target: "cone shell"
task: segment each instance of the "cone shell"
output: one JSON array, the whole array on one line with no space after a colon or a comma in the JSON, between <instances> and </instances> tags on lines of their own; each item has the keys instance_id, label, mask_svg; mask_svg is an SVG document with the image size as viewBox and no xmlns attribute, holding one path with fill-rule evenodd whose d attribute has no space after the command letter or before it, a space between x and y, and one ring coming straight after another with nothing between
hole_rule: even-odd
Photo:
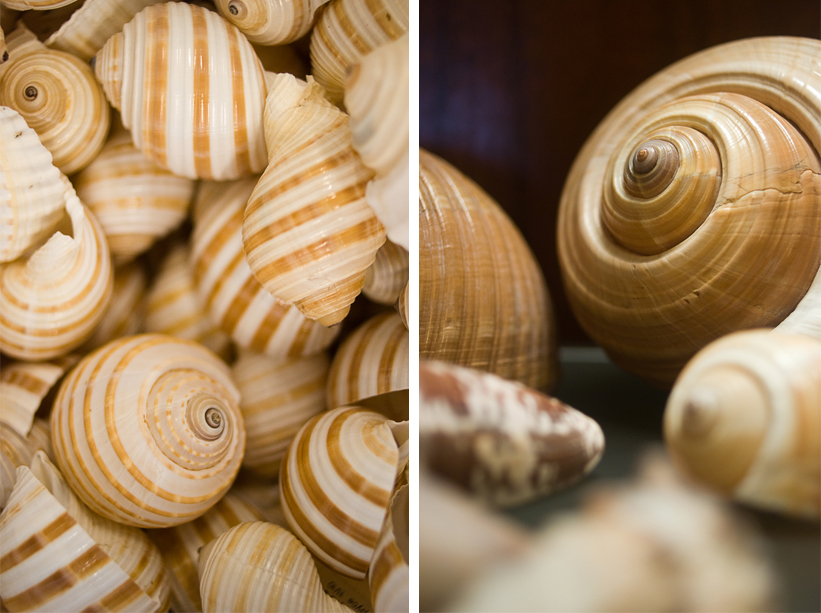
<instances>
[{"instance_id":1,"label":"cone shell","mask_svg":"<svg viewBox=\"0 0 821 613\"><path fill-rule=\"evenodd\" d=\"M252 178L231 183L203 183L197 195L191 257L195 282L204 307L213 321L219 325L240 348L266 354L275 359L294 358L317 354L329 346L339 333L339 328L330 329L306 318L296 307L287 305L270 295L254 277L246 261L242 246L242 217L245 206L257 181Z\"/></svg>"},{"instance_id":2,"label":"cone shell","mask_svg":"<svg viewBox=\"0 0 821 613\"><path fill-rule=\"evenodd\" d=\"M821 515L821 340L766 330L735 332L710 344L693 358L679 377L668 400L664 418L665 439L673 461L686 475L722 493L744 502L779 512L817 518Z\"/></svg>"},{"instance_id":3,"label":"cone shell","mask_svg":"<svg viewBox=\"0 0 821 613\"><path fill-rule=\"evenodd\" d=\"M328 378L327 397L328 406L334 408L359 401L376 395L396 390L409 389L409 334L397 313L389 311L373 317L358 328L344 341L335 355Z\"/></svg>"},{"instance_id":4,"label":"cone shell","mask_svg":"<svg viewBox=\"0 0 821 613\"><path fill-rule=\"evenodd\" d=\"M372 175L362 164L352 146L347 116L325 100L319 87L312 83L306 87L290 75L278 75L266 103L265 126L269 155L269 164L248 202L243 219L243 245L249 265L255 276L271 294L290 304L295 304L308 317L328 326L343 320L363 285L366 269L373 263L376 252L385 240L384 229L364 200L365 185Z\"/></svg>"},{"instance_id":5,"label":"cone shell","mask_svg":"<svg viewBox=\"0 0 821 613\"><path fill-rule=\"evenodd\" d=\"M124 262L146 251L155 242L179 226L186 217L194 192L195 184L192 180L177 176L159 167L135 148L127 131L123 127L114 131L97 158L73 180L79 198L91 209L102 225L115 261Z\"/></svg>"},{"instance_id":6,"label":"cone shell","mask_svg":"<svg viewBox=\"0 0 821 613\"><path fill-rule=\"evenodd\" d=\"M408 284L409 264L409 251L387 240L384 245L377 251L376 258L373 264L367 269L362 292L371 300L380 304L393 305L397 300L401 292Z\"/></svg>"},{"instance_id":7,"label":"cone shell","mask_svg":"<svg viewBox=\"0 0 821 613\"><path fill-rule=\"evenodd\" d=\"M409 545L408 541L409 521L409 494L407 485L399 489L394 497L379 539L368 574L369 584L375 611L382 611L394 613L400 613L409 611Z\"/></svg>"},{"instance_id":8,"label":"cone shell","mask_svg":"<svg viewBox=\"0 0 821 613\"><path fill-rule=\"evenodd\" d=\"M0 266L0 350L13 357L25 360L45 360L65 354L82 344L91 334L107 309L112 291L112 268L108 248L99 223L70 190L66 194L66 211L72 219L73 238L57 232L30 257Z\"/></svg>"},{"instance_id":9,"label":"cone shell","mask_svg":"<svg viewBox=\"0 0 821 613\"><path fill-rule=\"evenodd\" d=\"M143 303L147 282L145 273L140 263L132 262L115 268L111 302L102 319L87 342L81 348L81 352L87 353L102 346L112 340L120 337L132 335L142 331L145 307Z\"/></svg>"},{"instance_id":10,"label":"cone shell","mask_svg":"<svg viewBox=\"0 0 821 613\"><path fill-rule=\"evenodd\" d=\"M283 45L301 38L309 32L314 23L314 16L319 7L326 4L329 0L216 0L216 6L220 14L238 28L250 42L262 45Z\"/></svg>"},{"instance_id":11,"label":"cone shell","mask_svg":"<svg viewBox=\"0 0 821 613\"><path fill-rule=\"evenodd\" d=\"M409 0L332 0L322 11L311 36L310 49L313 75L334 101L342 101L346 73L351 65L374 49L400 37L409 29Z\"/></svg>"},{"instance_id":12,"label":"cone shell","mask_svg":"<svg viewBox=\"0 0 821 613\"><path fill-rule=\"evenodd\" d=\"M236 28L211 11L184 3L170 2L149 7L141 11L117 34L111 37L96 56L95 71L111 104L121 112L123 123L131 132L135 146L160 166L179 176L220 180L235 179L260 172L265 168L266 156L262 125L262 112L266 91L262 68L250 44Z\"/></svg>"},{"instance_id":13,"label":"cone shell","mask_svg":"<svg viewBox=\"0 0 821 613\"><path fill-rule=\"evenodd\" d=\"M557 377L556 343L552 307L541 270L520 233L495 201L473 182L440 158L420 150L419 328L420 359L439 360L490 372L537 389L547 389Z\"/></svg>"},{"instance_id":14,"label":"cone shell","mask_svg":"<svg viewBox=\"0 0 821 613\"><path fill-rule=\"evenodd\" d=\"M103 610L110 611L168 611L169 586L160 555L142 531L107 520L92 513L78 500L57 471L40 451L30 467L17 468L17 483L8 505L0 517L0 556L4 561L0 575L0 594L10 611L44 610L49 611Z\"/></svg>"},{"instance_id":15,"label":"cone shell","mask_svg":"<svg viewBox=\"0 0 821 613\"><path fill-rule=\"evenodd\" d=\"M55 457L68 483L91 509L119 522L142 527L169 527L201 516L226 493L238 472L244 447L244 428L238 405L239 396L226 365L212 353L196 343L161 335L146 334L115 340L83 359L62 383L51 417Z\"/></svg>"},{"instance_id":16,"label":"cone shell","mask_svg":"<svg viewBox=\"0 0 821 613\"><path fill-rule=\"evenodd\" d=\"M71 54L48 49L21 23L7 40L12 59L0 67L0 105L8 106L19 112L29 126L38 134L43 145L52 153L54 165L67 175L73 174L88 165L97 155L103 147L110 126L110 111L103 92L88 65Z\"/></svg>"},{"instance_id":17,"label":"cone shell","mask_svg":"<svg viewBox=\"0 0 821 613\"><path fill-rule=\"evenodd\" d=\"M232 367L232 373L242 398L240 405L247 432L246 450L242 465L257 475L267 478L276 478L279 474L280 465L292 439L308 420L325 409L325 389L328 376L329 362L327 355L322 353L310 357L281 360L274 360L264 355L243 353Z\"/></svg>"}]
</instances>

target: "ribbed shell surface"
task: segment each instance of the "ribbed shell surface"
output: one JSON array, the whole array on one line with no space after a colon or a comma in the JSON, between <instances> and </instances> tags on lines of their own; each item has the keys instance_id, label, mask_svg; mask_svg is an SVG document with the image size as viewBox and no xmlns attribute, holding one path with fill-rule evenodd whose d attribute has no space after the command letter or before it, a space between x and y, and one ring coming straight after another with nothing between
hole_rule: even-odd
<instances>
[{"instance_id":1,"label":"ribbed shell surface","mask_svg":"<svg viewBox=\"0 0 821 613\"><path fill-rule=\"evenodd\" d=\"M267 163L262 126L262 113L266 92L262 67L250 44L238 30L215 13L200 7L180 2L171 2L146 8L107 41L96 57L95 71L112 105L120 111L123 123L131 132L135 146L162 167L184 177L222 180L235 179L261 172Z\"/></svg>"},{"instance_id":2,"label":"ribbed shell surface","mask_svg":"<svg viewBox=\"0 0 821 613\"><path fill-rule=\"evenodd\" d=\"M359 579L365 578L392 495L399 457L396 442L384 416L359 408L338 408L314 417L302 428L292 443L281 467L280 486L282 506L291 529L316 557L338 572Z\"/></svg>"},{"instance_id":3,"label":"ribbed shell surface","mask_svg":"<svg viewBox=\"0 0 821 613\"><path fill-rule=\"evenodd\" d=\"M390 510L383 526L368 573L368 580L374 611L390 613L407 613L409 609L409 552L408 535L409 529L408 486L406 485L398 489L392 501Z\"/></svg>"},{"instance_id":4,"label":"ribbed shell surface","mask_svg":"<svg viewBox=\"0 0 821 613\"><path fill-rule=\"evenodd\" d=\"M140 263L135 262L130 263L115 267L112 297L105 314L86 343L79 349L78 353L86 353L98 348L114 339L135 334L143 330L144 310L144 297L147 284L146 274Z\"/></svg>"},{"instance_id":5,"label":"ribbed shell surface","mask_svg":"<svg viewBox=\"0 0 821 613\"><path fill-rule=\"evenodd\" d=\"M77 356L69 356L45 362L32 363L26 362L7 363L0 368L0 420L10 425L20 434L26 435L31 428L34 416L48 392L77 360Z\"/></svg>"},{"instance_id":6,"label":"ribbed shell surface","mask_svg":"<svg viewBox=\"0 0 821 613\"><path fill-rule=\"evenodd\" d=\"M363 324L347 337L335 355L328 378L327 395L328 407L335 408L380 394L409 388L409 333L397 312L385 312L374 317Z\"/></svg>"},{"instance_id":7,"label":"ribbed shell surface","mask_svg":"<svg viewBox=\"0 0 821 613\"><path fill-rule=\"evenodd\" d=\"M35 417L29 431L19 431L4 421L0 420L0 511L6 506L14 487L17 478L16 467L21 466L29 466L38 450L45 452L49 457L53 457L50 441L50 430L46 421Z\"/></svg>"},{"instance_id":8,"label":"ribbed shell surface","mask_svg":"<svg viewBox=\"0 0 821 613\"><path fill-rule=\"evenodd\" d=\"M387 240L384 245L377 251L376 258L373 264L367 269L362 292L371 300L380 304L393 305L408 282L409 266L409 253L404 248Z\"/></svg>"},{"instance_id":9,"label":"ribbed shell surface","mask_svg":"<svg viewBox=\"0 0 821 613\"><path fill-rule=\"evenodd\" d=\"M246 261L242 246L242 213L257 181L253 178L230 183L203 183L197 195L191 258L197 290L209 315L231 338L240 347L278 359L313 355L326 349L339 333L339 328L327 328L307 318L294 306L288 305L269 294L254 277Z\"/></svg>"},{"instance_id":10,"label":"ribbed shell surface","mask_svg":"<svg viewBox=\"0 0 821 613\"><path fill-rule=\"evenodd\" d=\"M51 417L55 457L68 483L91 509L119 522L142 527L166 527L179 524L202 515L226 493L238 472L246 438L238 405L239 395L231 380L228 367L212 353L196 343L162 335L146 334L116 340L90 354L73 369L60 388Z\"/></svg>"},{"instance_id":11,"label":"ribbed shell surface","mask_svg":"<svg viewBox=\"0 0 821 613\"><path fill-rule=\"evenodd\" d=\"M314 16L319 7L326 4L329 0L217 0L215 4L220 14L243 32L249 41L261 45L282 45L295 41L308 33L314 23Z\"/></svg>"}]
</instances>

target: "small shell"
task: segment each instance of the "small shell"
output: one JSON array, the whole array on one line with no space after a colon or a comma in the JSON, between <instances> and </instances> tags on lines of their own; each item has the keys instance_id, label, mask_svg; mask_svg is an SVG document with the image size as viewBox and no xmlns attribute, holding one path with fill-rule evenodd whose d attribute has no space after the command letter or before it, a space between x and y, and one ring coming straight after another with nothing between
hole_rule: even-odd
<instances>
[{"instance_id":1,"label":"small shell","mask_svg":"<svg viewBox=\"0 0 821 613\"><path fill-rule=\"evenodd\" d=\"M494 375L443 363L421 361L420 366L420 445L425 463L434 471L491 503L502 505L522 504L571 485L593 470L604 452L604 438L601 428L594 420L555 399Z\"/></svg>"},{"instance_id":2,"label":"small shell","mask_svg":"<svg viewBox=\"0 0 821 613\"><path fill-rule=\"evenodd\" d=\"M305 422L325 409L325 390L329 367L328 357L325 352L311 357L277 361L263 355L243 353L232 367L232 373L242 399L240 405L246 427L246 450L242 465L256 474L266 478L276 478L283 458L291 441Z\"/></svg>"},{"instance_id":3,"label":"small shell","mask_svg":"<svg viewBox=\"0 0 821 613\"><path fill-rule=\"evenodd\" d=\"M393 305L397 300L402 290L408 285L409 263L409 255L407 250L387 240L384 245L377 251L376 258L373 264L367 269L364 284L362 291L369 299L380 304Z\"/></svg>"},{"instance_id":4,"label":"small shell","mask_svg":"<svg viewBox=\"0 0 821 613\"><path fill-rule=\"evenodd\" d=\"M388 311L372 318L355 330L341 345L334 358L328 378L327 395L328 407L334 408L353 403L380 394L396 390L407 389L409 385L409 333L402 323L400 317L396 312Z\"/></svg>"},{"instance_id":5,"label":"small shell","mask_svg":"<svg viewBox=\"0 0 821 613\"><path fill-rule=\"evenodd\" d=\"M269 46L286 44L294 41L307 34L313 25L316 11L330 0L216 0L215 4L220 14L234 25L253 43Z\"/></svg>"},{"instance_id":6,"label":"small shell","mask_svg":"<svg viewBox=\"0 0 821 613\"><path fill-rule=\"evenodd\" d=\"M399 297L396 304L397 311L398 311L406 328L409 329L408 321L409 301L409 285L406 285Z\"/></svg>"},{"instance_id":7,"label":"small shell","mask_svg":"<svg viewBox=\"0 0 821 613\"><path fill-rule=\"evenodd\" d=\"M245 206L257 181L252 178L230 183L203 182L196 197L191 258L195 282L204 307L213 321L223 329L239 347L279 359L301 357L317 354L327 348L339 333L339 328L328 328L306 318L296 307L287 305L270 295L254 277L246 261L242 246L242 217Z\"/></svg>"},{"instance_id":8,"label":"small shell","mask_svg":"<svg viewBox=\"0 0 821 613\"><path fill-rule=\"evenodd\" d=\"M160 166L179 176L220 180L235 179L261 172L266 162L262 125L262 113L266 92L262 67L249 43L236 28L211 11L181 2L170 2L145 8L108 41L96 56L95 71L111 104L121 112L123 124L130 129L136 147Z\"/></svg>"},{"instance_id":9,"label":"small shell","mask_svg":"<svg viewBox=\"0 0 821 613\"><path fill-rule=\"evenodd\" d=\"M169 527L201 516L225 494L239 470L245 438L238 393L231 380L227 366L212 353L196 343L161 335L145 334L113 341L84 358L61 384L51 418L55 456L68 483L91 509L119 522L142 527Z\"/></svg>"},{"instance_id":10,"label":"small shell","mask_svg":"<svg viewBox=\"0 0 821 613\"><path fill-rule=\"evenodd\" d=\"M27 123L39 136L42 143L53 155L53 163L66 175L73 174L88 165L97 155L103 147L110 126L110 111L103 92L88 65L78 58L68 53L48 49L21 23L7 39L11 60L0 66L0 105L8 106L18 111Z\"/></svg>"},{"instance_id":11,"label":"small shell","mask_svg":"<svg viewBox=\"0 0 821 613\"><path fill-rule=\"evenodd\" d=\"M365 577L389 505L400 458L398 448L387 419L381 415L359 408L339 408L317 415L302 428L292 443L281 467L280 484L282 506L291 529L316 557L340 573L359 579Z\"/></svg>"},{"instance_id":12,"label":"small shell","mask_svg":"<svg viewBox=\"0 0 821 613\"><path fill-rule=\"evenodd\" d=\"M395 494L381 533L368 573L370 590L375 611L395 613L409 612L409 492L407 486L403 486Z\"/></svg>"},{"instance_id":13,"label":"small shell","mask_svg":"<svg viewBox=\"0 0 821 613\"><path fill-rule=\"evenodd\" d=\"M139 263L133 262L115 268L111 302L102 319L87 342L80 349L80 353L87 353L98 348L114 339L135 334L143 330L144 308L143 300L147 283L145 271Z\"/></svg>"},{"instance_id":14,"label":"small shell","mask_svg":"<svg viewBox=\"0 0 821 613\"><path fill-rule=\"evenodd\" d=\"M366 269L373 263L376 252L386 239L384 229L364 200L365 186L373 174L362 164L352 146L347 116L329 103L315 83L304 85L291 75L278 75L266 102L265 129L269 155L269 164L252 194L245 211L242 231L244 248L248 263L255 276L272 295L299 308L307 317L328 326L341 322L362 287Z\"/></svg>"}]
</instances>

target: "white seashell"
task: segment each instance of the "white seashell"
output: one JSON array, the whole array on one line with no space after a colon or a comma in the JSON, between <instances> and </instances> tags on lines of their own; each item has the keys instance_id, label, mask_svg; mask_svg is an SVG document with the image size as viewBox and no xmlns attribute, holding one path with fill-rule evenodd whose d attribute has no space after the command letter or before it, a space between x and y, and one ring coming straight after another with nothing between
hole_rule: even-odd
<instances>
[{"instance_id":1,"label":"white seashell","mask_svg":"<svg viewBox=\"0 0 821 613\"><path fill-rule=\"evenodd\" d=\"M138 333L143 330L143 320L145 315L144 296L147 282L145 271L139 263L133 262L115 268L112 296L109 306L101 320L88 340L80 349L80 353L87 353L102 346L113 339Z\"/></svg>"},{"instance_id":2,"label":"white seashell","mask_svg":"<svg viewBox=\"0 0 821 613\"><path fill-rule=\"evenodd\" d=\"M368 573L369 584L375 611L395 613L409 612L409 494L408 485L400 487L394 496L379 539Z\"/></svg>"},{"instance_id":3,"label":"white seashell","mask_svg":"<svg viewBox=\"0 0 821 613\"><path fill-rule=\"evenodd\" d=\"M394 166L388 174L378 176L368 183L366 190L366 200L386 229L388 237L397 244L409 249L409 212L405 204L409 196L409 155L407 154Z\"/></svg>"},{"instance_id":4,"label":"white seashell","mask_svg":"<svg viewBox=\"0 0 821 613\"><path fill-rule=\"evenodd\" d=\"M407 250L387 240L377 252L374 263L367 269L362 292L371 300L380 304L393 305L399 297L401 292L408 284L409 264L409 255Z\"/></svg>"},{"instance_id":5,"label":"white seashell","mask_svg":"<svg viewBox=\"0 0 821 613\"><path fill-rule=\"evenodd\" d=\"M227 366L212 353L196 343L162 335L146 334L115 340L85 357L62 382L51 417L55 457L68 483L91 509L119 522L142 527L169 527L201 516L225 494L239 470L245 438L238 393L231 380Z\"/></svg>"},{"instance_id":6,"label":"white seashell","mask_svg":"<svg viewBox=\"0 0 821 613\"><path fill-rule=\"evenodd\" d=\"M295 41L309 32L314 23L316 11L330 0L216 0L215 4L220 14L234 25L253 43L266 46L281 45Z\"/></svg>"},{"instance_id":7,"label":"white seashell","mask_svg":"<svg viewBox=\"0 0 821 613\"><path fill-rule=\"evenodd\" d=\"M220 180L235 179L261 172L267 163L262 126L262 113L266 92L262 67L250 44L236 28L211 11L181 2L170 2L145 8L107 42L96 56L95 71L112 105L120 111L123 123L131 132L135 146L160 166L179 176Z\"/></svg>"}]
</instances>

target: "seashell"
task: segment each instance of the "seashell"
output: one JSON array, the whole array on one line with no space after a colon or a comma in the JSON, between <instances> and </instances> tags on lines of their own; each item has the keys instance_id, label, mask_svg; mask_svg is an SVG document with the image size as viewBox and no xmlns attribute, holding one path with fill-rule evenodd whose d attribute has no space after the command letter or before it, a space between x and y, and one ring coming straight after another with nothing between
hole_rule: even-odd
<instances>
[{"instance_id":1,"label":"seashell","mask_svg":"<svg viewBox=\"0 0 821 613\"><path fill-rule=\"evenodd\" d=\"M147 283L145 272L139 263L131 262L115 268L111 301L102 319L86 343L82 346L81 351L87 353L104 345L111 340L125 336L130 336L142 331L145 314L143 300Z\"/></svg>"},{"instance_id":2,"label":"seashell","mask_svg":"<svg viewBox=\"0 0 821 613\"><path fill-rule=\"evenodd\" d=\"M5 42L5 37L1 28L0 31L0 65L8 61L9 57L7 46Z\"/></svg>"},{"instance_id":3,"label":"seashell","mask_svg":"<svg viewBox=\"0 0 821 613\"><path fill-rule=\"evenodd\" d=\"M54 611L103 610L108 611L168 611L169 582L159 553L143 532L94 515L81 503L42 452L37 452L30 468L17 468L17 483L7 506L0 518L0 555L5 562L0 569L0 593L9 611L49 610Z\"/></svg>"},{"instance_id":4,"label":"seashell","mask_svg":"<svg viewBox=\"0 0 821 613\"><path fill-rule=\"evenodd\" d=\"M35 418L26 434L0 419L0 509L5 508L16 482L16 466L30 466L36 452L41 450L52 459L53 455L50 440L50 430L47 421L40 418Z\"/></svg>"},{"instance_id":5,"label":"seashell","mask_svg":"<svg viewBox=\"0 0 821 613\"><path fill-rule=\"evenodd\" d=\"M406 328L409 329L408 321L409 301L409 284L406 284L405 288L401 292L396 304L397 310Z\"/></svg>"},{"instance_id":6,"label":"seashell","mask_svg":"<svg viewBox=\"0 0 821 613\"><path fill-rule=\"evenodd\" d=\"M37 10L35 11L51 10L77 2L77 0L4 0L4 4L8 8L14 10L20 11Z\"/></svg>"},{"instance_id":7,"label":"seashell","mask_svg":"<svg viewBox=\"0 0 821 613\"><path fill-rule=\"evenodd\" d=\"M147 332L160 333L194 341L206 347L226 359L230 351L230 339L220 328L212 323L203 308L203 302L197 293L189 258L189 249L186 245L178 244L173 247L163 261L146 298L146 307L145 328Z\"/></svg>"},{"instance_id":8,"label":"seashell","mask_svg":"<svg viewBox=\"0 0 821 613\"><path fill-rule=\"evenodd\" d=\"M278 75L266 103L265 128L270 162L254 190L245 210L242 230L244 251L253 274L271 294L290 304L295 304L305 316L329 327L343 320L363 285L366 269L373 263L376 252L385 240L384 229L364 200L364 188L372 173L361 164L351 145L347 116L329 103L316 84L303 85L292 75Z\"/></svg>"},{"instance_id":9,"label":"seashell","mask_svg":"<svg viewBox=\"0 0 821 613\"><path fill-rule=\"evenodd\" d=\"M659 385L670 386L686 361L709 342L738 329L775 326L794 311L801 310L816 323L801 323L821 338L820 280L818 274L821 257L821 199L817 198L821 185L821 41L786 37L741 40L705 50L668 67L631 92L602 122L577 157L566 182L558 219L559 259L571 306L583 327L618 365Z\"/></svg>"},{"instance_id":10,"label":"seashell","mask_svg":"<svg viewBox=\"0 0 821 613\"><path fill-rule=\"evenodd\" d=\"M330 364L326 353L321 353L311 357L277 360L262 355L243 352L232 368L232 374L242 399L240 405L246 427L246 449L242 465L257 475L267 478L276 478L279 474L280 465L291 441L305 422L325 409L325 389Z\"/></svg>"},{"instance_id":11,"label":"seashell","mask_svg":"<svg viewBox=\"0 0 821 613\"><path fill-rule=\"evenodd\" d=\"M779 512L817 518L821 515L821 340L766 330L751 330L733 333L708 345L689 362L677 380L668 400L664 418L665 439L673 462L688 477L736 500Z\"/></svg>"},{"instance_id":12,"label":"seashell","mask_svg":"<svg viewBox=\"0 0 821 613\"><path fill-rule=\"evenodd\" d=\"M78 58L67 53L48 49L21 23L6 39L11 59L0 67L0 104L15 109L38 135L43 145L52 153L54 165L67 175L73 174L88 165L102 149L109 130L110 120L109 108L104 95L88 65Z\"/></svg>"},{"instance_id":13,"label":"seashell","mask_svg":"<svg viewBox=\"0 0 821 613\"><path fill-rule=\"evenodd\" d=\"M165 236L180 225L186 217L194 192L195 184L192 180L177 176L159 167L135 148L128 133L124 128L118 127L113 132L97 158L73 180L78 195L99 220L105 232L112 255L117 263L125 262L148 250L155 241Z\"/></svg>"},{"instance_id":14,"label":"seashell","mask_svg":"<svg viewBox=\"0 0 821 613\"><path fill-rule=\"evenodd\" d=\"M122 122L131 132L135 146L161 167L183 177L222 180L235 179L261 172L267 164L262 126L262 112L266 91L262 68L250 44L236 28L211 11L181 2L172 2L146 7L106 42L95 58L95 72L111 104L121 112Z\"/></svg>"},{"instance_id":15,"label":"seashell","mask_svg":"<svg viewBox=\"0 0 821 613\"><path fill-rule=\"evenodd\" d=\"M230 490L228 495L234 495L253 507L266 522L273 523L287 529L288 525L280 503L280 496L278 484L263 483L256 479L242 479L242 473Z\"/></svg>"},{"instance_id":16,"label":"seashell","mask_svg":"<svg viewBox=\"0 0 821 613\"><path fill-rule=\"evenodd\" d=\"M351 612L351 609L339 603L323 591L312 557L303 544L284 528L264 522L239 523L203 548L198 565L204 613L223 611L262 613L302 611L320 613Z\"/></svg>"},{"instance_id":17,"label":"seashell","mask_svg":"<svg viewBox=\"0 0 821 613\"><path fill-rule=\"evenodd\" d=\"M593 419L555 399L494 375L443 363L421 361L419 369L420 401L420 447L425 464L433 471L490 503L507 506L525 503L567 487L591 472L600 460L604 450L604 436L600 427Z\"/></svg>"},{"instance_id":18,"label":"seashell","mask_svg":"<svg viewBox=\"0 0 821 613\"><path fill-rule=\"evenodd\" d=\"M375 611L396 612L407 612L409 608L409 496L407 484L399 489L393 499L379 538L368 573L369 583Z\"/></svg>"},{"instance_id":19,"label":"seashell","mask_svg":"<svg viewBox=\"0 0 821 613\"><path fill-rule=\"evenodd\" d=\"M504 378L519 381L532 388L547 389L557 379L557 350L552 306L541 270L521 234L498 205L477 185L443 160L420 149L419 292L419 358L425 360L439 360L493 373Z\"/></svg>"},{"instance_id":20,"label":"seashell","mask_svg":"<svg viewBox=\"0 0 821 613\"><path fill-rule=\"evenodd\" d=\"M202 515L226 493L238 472L246 439L237 394L227 366L208 350L193 342L162 335L146 334L115 340L85 357L62 382L51 416L54 449L57 463L74 492L95 512L128 525L154 528L178 525Z\"/></svg>"},{"instance_id":21,"label":"seashell","mask_svg":"<svg viewBox=\"0 0 821 613\"><path fill-rule=\"evenodd\" d=\"M369 566L390 501L395 479L402 466L398 447L391 430L392 423L380 414L354 407L333 409L312 418L298 433L282 463L280 475L280 487L282 506L291 529L313 555L338 572L357 579L363 578Z\"/></svg>"},{"instance_id":22,"label":"seashell","mask_svg":"<svg viewBox=\"0 0 821 613\"><path fill-rule=\"evenodd\" d=\"M380 304L389 305L396 303L402 290L408 285L409 263L409 254L407 250L387 240L378 251L374 262L366 271L364 285L362 291L369 299Z\"/></svg>"},{"instance_id":23,"label":"seashell","mask_svg":"<svg viewBox=\"0 0 821 613\"><path fill-rule=\"evenodd\" d=\"M51 153L42 145L36 133L28 127L24 119L13 109L0 106L0 225L2 232L0 243L0 262L11 262L51 233L63 217L66 185L59 170L53 165Z\"/></svg>"},{"instance_id":24,"label":"seashell","mask_svg":"<svg viewBox=\"0 0 821 613\"><path fill-rule=\"evenodd\" d=\"M148 535L160 551L169 573L171 589L171 606L174 611L202 611L197 566L201 549L210 542L234 526L244 522L249 522L261 519L260 514L251 506L229 492L205 514L194 520L174 527L148 531Z\"/></svg>"},{"instance_id":25,"label":"seashell","mask_svg":"<svg viewBox=\"0 0 821 613\"><path fill-rule=\"evenodd\" d=\"M301 38L309 32L315 21L315 15L318 9L330 0L216 0L215 4L220 14L239 29L253 43L266 46L287 44Z\"/></svg>"},{"instance_id":26,"label":"seashell","mask_svg":"<svg viewBox=\"0 0 821 613\"><path fill-rule=\"evenodd\" d=\"M321 12L311 35L310 51L313 74L317 81L328 93L334 102L342 101L346 72L356 61L378 47L401 37L409 29L409 0L332 0Z\"/></svg>"},{"instance_id":27,"label":"seashell","mask_svg":"<svg viewBox=\"0 0 821 613\"><path fill-rule=\"evenodd\" d=\"M113 285L111 265L107 244L99 224L94 217L81 203L69 186L65 195L65 209L71 219L73 237L57 232L42 246L29 257L0 266L0 350L10 356L25 360L45 360L65 354L82 344L92 333L108 307Z\"/></svg>"},{"instance_id":28,"label":"seashell","mask_svg":"<svg viewBox=\"0 0 821 613\"><path fill-rule=\"evenodd\" d=\"M242 246L242 219L243 211L257 180L253 178L230 183L202 183L195 202L195 219L192 237L191 261L197 290L212 321L218 324L240 348L266 354L275 359L303 357L316 354L327 348L340 332L338 328L330 329L306 318L296 307L287 305L270 295L255 279L246 261Z\"/></svg>"},{"instance_id":29,"label":"seashell","mask_svg":"<svg viewBox=\"0 0 821 613\"><path fill-rule=\"evenodd\" d=\"M389 311L375 316L360 326L345 339L334 357L328 377L327 394L327 406L333 408L353 403L376 395L409 388L409 334L397 312Z\"/></svg>"}]
</instances>

